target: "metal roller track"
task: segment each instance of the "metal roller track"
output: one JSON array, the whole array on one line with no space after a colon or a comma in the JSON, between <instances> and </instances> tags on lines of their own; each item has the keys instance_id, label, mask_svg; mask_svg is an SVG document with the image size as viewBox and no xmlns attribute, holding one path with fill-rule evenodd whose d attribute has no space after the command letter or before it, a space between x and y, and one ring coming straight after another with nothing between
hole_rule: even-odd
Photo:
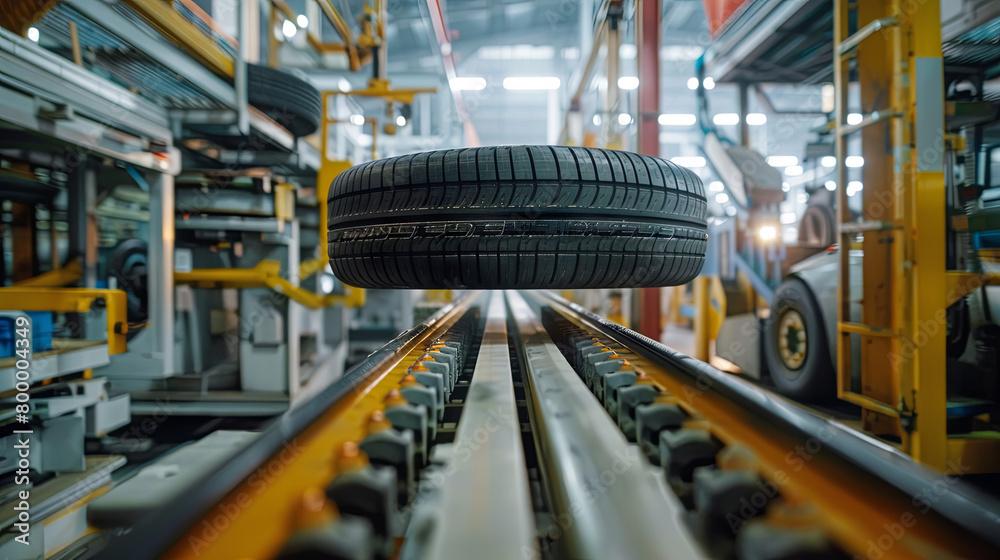
<instances>
[{"instance_id":1,"label":"metal roller track","mask_svg":"<svg viewBox=\"0 0 1000 560\"><path fill-rule=\"evenodd\" d=\"M928 471L886 445L836 424L551 295L537 292L473 294L394 340L314 399L285 415L227 464L106 548L100 558L275 559L393 557L404 560L484 558L732 558L736 559L994 557L1000 548L1000 505L962 483L960 464L951 477Z\"/></svg>"},{"instance_id":2,"label":"metal roller track","mask_svg":"<svg viewBox=\"0 0 1000 560\"><path fill-rule=\"evenodd\" d=\"M426 558L471 558L504 560L524 557L524 550L533 550L535 538L532 512L512 378L506 316L502 292L493 292L490 298L482 344L465 402L455 441L456 448L469 450L467 456L453 458L447 484L441 490L441 508L447 518L437 528Z\"/></svg>"},{"instance_id":3,"label":"metal roller track","mask_svg":"<svg viewBox=\"0 0 1000 560\"><path fill-rule=\"evenodd\" d=\"M684 508L665 486L662 477L639 456L636 446L630 444L559 351L523 298L515 292L507 292L508 305L518 332L531 419L548 489L554 504L551 514L563 533L556 542L561 558L657 558L669 550L671 559L703 558L683 522Z\"/></svg>"}]
</instances>

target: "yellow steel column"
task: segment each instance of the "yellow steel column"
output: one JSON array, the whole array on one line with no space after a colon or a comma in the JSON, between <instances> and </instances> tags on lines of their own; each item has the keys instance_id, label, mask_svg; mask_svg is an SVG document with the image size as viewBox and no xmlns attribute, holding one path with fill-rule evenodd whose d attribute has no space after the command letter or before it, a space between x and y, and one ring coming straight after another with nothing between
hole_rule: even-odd
<instances>
[{"instance_id":1,"label":"yellow steel column","mask_svg":"<svg viewBox=\"0 0 1000 560\"><path fill-rule=\"evenodd\" d=\"M845 124L848 111L847 105L849 82L849 62L839 54L839 45L849 37L849 13L848 0L834 0L834 45L835 133L835 150L837 161L837 194L836 211L838 228L851 218L847 207L848 198L846 194L847 172L844 162L846 155L846 138L840 130ZM846 236L840 235L838 294L837 307L837 317L838 325L851 321L850 312L850 304L851 292L850 288L849 259L850 248ZM843 398L844 394L851 391L851 337L838 326L836 359L837 386L838 396Z\"/></svg>"},{"instance_id":2,"label":"yellow steel column","mask_svg":"<svg viewBox=\"0 0 1000 560\"><path fill-rule=\"evenodd\" d=\"M907 281L909 304L903 312L908 314L903 347L912 346L914 359L903 362L912 364L913 377L903 376L902 397L916 414L916 425L912 434L911 453L915 459L939 470L944 470L947 457L946 402L946 307L944 131L943 68L940 19L940 0L925 0L916 10L906 0L895 0L895 7L904 18L901 36L906 49L897 63L906 65L908 81L906 114L910 136L896 146L903 158L897 164L903 171L906 191L904 200L910 253L904 262L902 274Z\"/></svg>"},{"instance_id":3,"label":"yellow steel column","mask_svg":"<svg viewBox=\"0 0 1000 560\"><path fill-rule=\"evenodd\" d=\"M899 289L894 283L893 264L892 251L897 243L894 230L866 232L863 243L863 276L861 293L854 297L863 297L861 318L863 324L892 329L893 296ZM863 190L859 195L862 201L862 212L865 220L891 220L895 208L893 190L893 152L890 140L890 123L889 119L866 126L860 132L865 165L862 169ZM857 46L857 69L862 114L870 114L884 109L891 100L893 45L891 37L899 31L895 27L872 36ZM894 406L899 402L899 377L892 360L896 339L889 337L861 336L861 394ZM877 435L901 437L900 419L868 409L862 409L862 429ZM857 9L858 28L893 14L890 2L859 2ZM847 181L840 181L837 188L846 190Z\"/></svg>"}]
</instances>

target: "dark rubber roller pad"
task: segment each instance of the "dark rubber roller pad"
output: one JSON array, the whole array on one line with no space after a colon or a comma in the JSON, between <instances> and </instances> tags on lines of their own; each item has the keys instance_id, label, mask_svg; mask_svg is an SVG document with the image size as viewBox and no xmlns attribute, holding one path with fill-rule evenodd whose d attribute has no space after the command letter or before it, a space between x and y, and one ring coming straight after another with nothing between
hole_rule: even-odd
<instances>
[{"instance_id":1,"label":"dark rubber roller pad","mask_svg":"<svg viewBox=\"0 0 1000 560\"><path fill-rule=\"evenodd\" d=\"M659 158L603 149L551 146L504 146L435 151L384 159L356 166L337 176L329 192L329 254L334 274L347 285L369 288L478 289L554 289L667 286L688 283L700 272L705 259L707 203L700 179L688 170Z\"/></svg>"}]
</instances>

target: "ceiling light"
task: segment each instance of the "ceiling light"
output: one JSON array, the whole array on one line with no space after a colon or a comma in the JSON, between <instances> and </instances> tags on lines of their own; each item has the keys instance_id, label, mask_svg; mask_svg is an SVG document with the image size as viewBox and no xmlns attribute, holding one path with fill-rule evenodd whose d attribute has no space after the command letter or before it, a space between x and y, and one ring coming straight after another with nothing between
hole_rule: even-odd
<instances>
[{"instance_id":1,"label":"ceiling light","mask_svg":"<svg viewBox=\"0 0 1000 560\"><path fill-rule=\"evenodd\" d=\"M717 125L733 125L738 124L740 119L739 114L735 113L720 113L713 116L713 123Z\"/></svg>"},{"instance_id":2,"label":"ceiling light","mask_svg":"<svg viewBox=\"0 0 1000 560\"><path fill-rule=\"evenodd\" d=\"M714 89L715 85L715 81L712 77L708 77L703 80L703 85L706 90L710 90Z\"/></svg>"},{"instance_id":3,"label":"ceiling light","mask_svg":"<svg viewBox=\"0 0 1000 560\"><path fill-rule=\"evenodd\" d=\"M762 113L748 113L746 116L746 122L748 125L755 126L764 125L767 120L766 114Z\"/></svg>"},{"instance_id":4,"label":"ceiling light","mask_svg":"<svg viewBox=\"0 0 1000 560\"><path fill-rule=\"evenodd\" d=\"M712 181L709 185L709 190L713 192L720 192L724 190L724 184L720 181Z\"/></svg>"},{"instance_id":5,"label":"ceiling light","mask_svg":"<svg viewBox=\"0 0 1000 560\"><path fill-rule=\"evenodd\" d=\"M808 194L804 193L805 192L801 192L797 195L796 199L798 203L803 204L807 203L809 198Z\"/></svg>"},{"instance_id":6,"label":"ceiling light","mask_svg":"<svg viewBox=\"0 0 1000 560\"><path fill-rule=\"evenodd\" d=\"M793 166L789 166L784 169L785 174L788 176L800 176L803 172L803 168L797 164Z\"/></svg>"},{"instance_id":7,"label":"ceiling light","mask_svg":"<svg viewBox=\"0 0 1000 560\"><path fill-rule=\"evenodd\" d=\"M486 85L485 79L481 77L454 77L449 80L449 85L452 90L460 90L477 91L485 89Z\"/></svg>"},{"instance_id":8,"label":"ceiling light","mask_svg":"<svg viewBox=\"0 0 1000 560\"><path fill-rule=\"evenodd\" d=\"M861 123L863 119L863 115L859 113L850 113L847 117L847 125L856 125Z\"/></svg>"},{"instance_id":9,"label":"ceiling light","mask_svg":"<svg viewBox=\"0 0 1000 560\"><path fill-rule=\"evenodd\" d=\"M453 50L452 46L450 42L441 43L440 48L441 54L446 57L451 55Z\"/></svg>"},{"instance_id":10,"label":"ceiling light","mask_svg":"<svg viewBox=\"0 0 1000 560\"><path fill-rule=\"evenodd\" d=\"M769 241L775 239L776 235L776 229L772 226L764 226L760 228L759 233L760 238L765 241Z\"/></svg>"},{"instance_id":11,"label":"ceiling light","mask_svg":"<svg viewBox=\"0 0 1000 560\"><path fill-rule=\"evenodd\" d=\"M830 191L835 191L837 187L837 185L835 181L829 180L831 181L826 181L824 185L827 190Z\"/></svg>"},{"instance_id":12,"label":"ceiling light","mask_svg":"<svg viewBox=\"0 0 1000 560\"><path fill-rule=\"evenodd\" d=\"M554 90L559 88L561 84L559 78L555 77L512 77L504 78L502 83L505 90Z\"/></svg>"},{"instance_id":13,"label":"ceiling light","mask_svg":"<svg viewBox=\"0 0 1000 560\"><path fill-rule=\"evenodd\" d=\"M830 168L835 167L837 163L837 159L833 156L825 156L821 158L821 164L823 167Z\"/></svg>"},{"instance_id":14,"label":"ceiling light","mask_svg":"<svg viewBox=\"0 0 1000 560\"><path fill-rule=\"evenodd\" d=\"M794 166L798 164L798 158L795 156L769 156L766 158L766 162L773 167L785 167Z\"/></svg>"},{"instance_id":15,"label":"ceiling light","mask_svg":"<svg viewBox=\"0 0 1000 560\"><path fill-rule=\"evenodd\" d=\"M861 156L848 156L845 160L845 165L850 168L858 168L864 166L864 158Z\"/></svg>"},{"instance_id":16,"label":"ceiling light","mask_svg":"<svg viewBox=\"0 0 1000 560\"><path fill-rule=\"evenodd\" d=\"M729 196L725 193L718 193L715 198L717 203L722 204L724 204L728 202L729 202Z\"/></svg>"},{"instance_id":17,"label":"ceiling light","mask_svg":"<svg viewBox=\"0 0 1000 560\"><path fill-rule=\"evenodd\" d=\"M309 20L308 19L305 15L301 14L296 17L296 22L300 28L304 28L308 27Z\"/></svg>"},{"instance_id":18,"label":"ceiling light","mask_svg":"<svg viewBox=\"0 0 1000 560\"><path fill-rule=\"evenodd\" d=\"M406 125L407 121L405 117L401 115L400 115L395 118L396 125L401 127Z\"/></svg>"},{"instance_id":19,"label":"ceiling light","mask_svg":"<svg viewBox=\"0 0 1000 560\"><path fill-rule=\"evenodd\" d=\"M729 216L735 216L737 213L737 209L733 206L727 206L725 209L725 213Z\"/></svg>"},{"instance_id":20,"label":"ceiling light","mask_svg":"<svg viewBox=\"0 0 1000 560\"><path fill-rule=\"evenodd\" d=\"M355 125L360 126L364 125L365 121L364 117L359 114L352 114L350 117L350 122Z\"/></svg>"},{"instance_id":21,"label":"ceiling light","mask_svg":"<svg viewBox=\"0 0 1000 560\"><path fill-rule=\"evenodd\" d=\"M35 27L30 27L27 31L27 35L28 39L32 41L37 43L39 40L39 30Z\"/></svg>"},{"instance_id":22,"label":"ceiling light","mask_svg":"<svg viewBox=\"0 0 1000 560\"><path fill-rule=\"evenodd\" d=\"M790 184L787 182L783 182L782 185L782 191L787 192L791 191L790 190Z\"/></svg>"},{"instance_id":23,"label":"ceiling light","mask_svg":"<svg viewBox=\"0 0 1000 560\"><path fill-rule=\"evenodd\" d=\"M705 167L706 161L704 157L698 156L677 156L670 159L670 161L678 165L690 168L698 168Z\"/></svg>"},{"instance_id":24,"label":"ceiling light","mask_svg":"<svg viewBox=\"0 0 1000 560\"><path fill-rule=\"evenodd\" d=\"M699 84L699 80L695 77L692 77L688 79L687 84L688 89L692 90L696 90L697 89Z\"/></svg>"},{"instance_id":25,"label":"ceiling light","mask_svg":"<svg viewBox=\"0 0 1000 560\"><path fill-rule=\"evenodd\" d=\"M629 43L624 43L619 46L619 59L631 60L636 58L637 53L637 49L636 45Z\"/></svg>"},{"instance_id":26,"label":"ceiling light","mask_svg":"<svg viewBox=\"0 0 1000 560\"><path fill-rule=\"evenodd\" d=\"M634 76L623 76L618 78L618 88L625 90L634 90L638 88L639 84L639 79Z\"/></svg>"},{"instance_id":27,"label":"ceiling light","mask_svg":"<svg viewBox=\"0 0 1000 560\"><path fill-rule=\"evenodd\" d=\"M282 33L287 39L291 39L295 36L297 32L297 28L294 22L286 19L282 24Z\"/></svg>"},{"instance_id":28,"label":"ceiling light","mask_svg":"<svg viewBox=\"0 0 1000 560\"><path fill-rule=\"evenodd\" d=\"M853 196L859 192L863 190L863 184L859 181L850 181L847 186L847 196Z\"/></svg>"},{"instance_id":29,"label":"ceiling light","mask_svg":"<svg viewBox=\"0 0 1000 560\"><path fill-rule=\"evenodd\" d=\"M665 126L690 126L696 124L696 115L688 113L670 113L668 114L661 114L658 118L658 124Z\"/></svg>"},{"instance_id":30,"label":"ceiling light","mask_svg":"<svg viewBox=\"0 0 1000 560\"><path fill-rule=\"evenodd\" d=\"M596 114L593 117L593 122L594 126L599 126L602 124L602 120L600 115Z\"/></svg>"},{"instance_id":31,"label":"ceiling light","mask_svg":"<svg viewBox=\"0 0 1000 560\"><path fill-rule=\"evenodd\" d=\"M344 78L339 78L338 83L338 90L342 92L347 92L351 90L351 85L349 81Z\"/></svg>"},{"instance_id":32,"label":"ceiling light","mask_svg":"<svg viewBox=\"0 0 1000 560\"><path fill-rule=\"evenodd\" d=\"M633 118L629 114L625 113L618 114L618 121L619 125L624 126L631 124Z\"/></svg>"},{"instance_id":33,"label":"ceiling light","mask_svg":"<svg viewBox=\"0 0 1000 560\"><path fill-rule=\"evenodd\" d=\"M795 212L785 212L780 214L780 222L783 224L794 224L797 220L797 216Z\"/></svg>"}]
</instances>

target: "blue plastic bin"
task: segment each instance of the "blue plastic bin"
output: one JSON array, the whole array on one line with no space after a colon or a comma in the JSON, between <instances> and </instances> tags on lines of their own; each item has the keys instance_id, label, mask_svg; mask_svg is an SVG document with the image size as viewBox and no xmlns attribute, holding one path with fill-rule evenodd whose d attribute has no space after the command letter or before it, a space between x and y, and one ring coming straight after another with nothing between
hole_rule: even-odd
<instances>
[{"instance_id":1,"label":"blue plastic bin","mask_svg":"<svg viewBox=\"0 0 1000 560\"><path fill-rule=\"evenodd\" d=\"M33 352L52 350L53 324L53 316L51 312L45 311L27 311L26 314L30 317L32 324L32 348ZM0 358L15 356L16 325L15 320L9 317L0 317Z\"/></svg>"}]
</instances>

